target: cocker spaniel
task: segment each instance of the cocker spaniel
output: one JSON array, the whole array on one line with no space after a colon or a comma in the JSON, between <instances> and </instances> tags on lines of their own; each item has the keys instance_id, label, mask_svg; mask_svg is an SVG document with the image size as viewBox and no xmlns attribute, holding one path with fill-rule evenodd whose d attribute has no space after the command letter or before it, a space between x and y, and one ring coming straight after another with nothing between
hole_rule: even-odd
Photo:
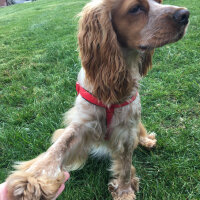
<instances>
[{"instance_id":1,"label":"cocker spaniel","mask_svg":"<svg viewBox=\"0 0 200 200\"><path fill-rule=\"evenodd\" d=\"M139 87L139 82L142 76L146 75L152 64L152 56L155 48L177 41L184 36L188 23L189 15L189 11L185 8L161 4L161 0L93 0L84 7L80 15L78 39L82 67L78 76L78 81L76 86L78 94L74 106L65 115L65 120L66 128L57 130L53 136L53 144L47 151L31 161L23 162L16 166L16 171L11 174L7 179L9 198L11 200L29 200L52 199L55 197L57 191L64 179L63 170L74 170L83 165L92 150L101 153L102 148L110 155L112 162L112 180L109 181L108 187L114 200L132 200L136 198L135 193L138 189L138 179L135 174L135 169L132 164L132 158L133 150L137 147L138 143L149 148L154 147L156 143L155 134L148 135L140 120L141 110L140 99L138 91Z\"/></svg>"}]
</instances>

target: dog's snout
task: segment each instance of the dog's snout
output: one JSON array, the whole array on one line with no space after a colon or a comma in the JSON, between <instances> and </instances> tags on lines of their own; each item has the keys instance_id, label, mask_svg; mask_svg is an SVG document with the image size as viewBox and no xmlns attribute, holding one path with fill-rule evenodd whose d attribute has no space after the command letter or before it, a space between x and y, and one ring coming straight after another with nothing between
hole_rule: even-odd
<instances>
[{"instance_id":1,"label":"dog's snout","mask_svg":"<svg viewBox=\"0 0 200 200\"><path fill-rule=\"evenodd\" d=\"M188 23L189 16L190 14L188 10L186 9L180 9L176 11L173 15L173 19L178 23L182 25L187 25Z\"/></svg>"}]
</instances>

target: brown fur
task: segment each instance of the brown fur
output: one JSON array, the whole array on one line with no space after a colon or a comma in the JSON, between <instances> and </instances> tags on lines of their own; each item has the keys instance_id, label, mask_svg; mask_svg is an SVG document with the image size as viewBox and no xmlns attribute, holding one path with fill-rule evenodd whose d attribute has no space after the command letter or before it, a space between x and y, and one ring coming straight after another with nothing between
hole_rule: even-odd
<instances>
[{"instance_id":1,"label":"brown fur","mask_svg":"<svg viewBox=\"0 0 200 200\"><path fill-rule=\"evenodd\" d=\"M79 23L79 32L78 37L80 53L81 61L83 67L86 71L87 80L93 85L92 93L100 100L106 104L110 103L111 104L122 102L128 96L129 96L133 86L135 85L135 81L132 79L130 71L127 67L122 55L122 52L119 46L116 35L110 22L110 11L107 7L107 5L101 5L105 8L99 7L87 7L87 5L83 11L84 15L81 19Z\"/></svg>"},{"instance_id":2,"label":"brown fur","mask_svg":"<svg viewBox=\"0 0 200 200\"><path fill-rule=\"evenodd\" d=\"M154 50L150 50L152 51L145 52L143 56L142 55L142 60L140 70L140 75L143 76L147 75L148 71L152 68L152 59L154 52Z\"/></svg>"},{"instance_id":3,"label":"brown fur","mask_svg":"<svg viewBox=\"0 0 200 200\"><path fill-rule=\"evenodd\" d=\"M59 174L56 178L52 178L52 179L46 176L42 176L36 177L34 175L25 172L21 169L20 171L16 171L15 174L10 175L8 179L7 180L7 186L8 184L7 191L8 191L7 196L9 200L39 200L41 199L52 200L57 192L59 188L64 181L65 179L64 174Z\"/></svg>"},{"instance_id":4,"label":"brown fur","mask_svg":"<svg viewBox=\"0 0 200 200\"><path fill-rule=\"evenodd\" d=\"M174 20L172 16L177 10L184 9L176 7L160 5L161 1L143 0L99 0L88 3L80 15L79 30L78 37L81 61L83 67L78 76L78 80L81 86L93 94L107 106L128 100L132 96L137 94L140 77L146 75L152 64L152 56L155 48L165 45L165 44L179 40L185 33L186 25L181 25ZM66 128L57 130L54 134L52 146L43 154L32 160L19 164L14 172L7 178L8 191L10 200L30 200L53 199L64 178L63 170L73 170L82 167L93 147L99 154L99 147L104 148L111 158L112 164L110 170L112 173L112 178L109 183L109 190L114 200L132 200L136 198L135 192L138 190L139 179L135 176L135 169L132 165L132 154L138 143L148 148L153 148L156 144L155 133L148 134L140 120L141 111L140 98L138 94L134 101L126 106L115 109L111 124L110 123L111 135L110 140L106 141L104 139L106 131L106 113L104 108L91 104L78 94L73 108L68 111L65 115L65 122Z\"/></svg>"}]
</instances>

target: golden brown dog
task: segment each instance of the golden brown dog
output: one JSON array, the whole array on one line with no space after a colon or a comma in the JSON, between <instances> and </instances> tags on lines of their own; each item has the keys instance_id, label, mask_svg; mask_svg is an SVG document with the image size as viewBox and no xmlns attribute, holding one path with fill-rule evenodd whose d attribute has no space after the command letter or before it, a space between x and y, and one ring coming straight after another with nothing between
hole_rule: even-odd
<instances>
[{"instance_id":1,"label":"golden brown dog","mask_svg":"<svg viewBox=\"0 0 200 200\"><path fill-rule=\"evenodd\" d=\"M91 151L95 149L104 148L110 155L112 162L112 179L109 184L109 189L114 200L132 200L136 198L135 193L138 188L138 180L135 174L135 169L132 165L132 158L133 150L137 147L138 143L149 148L154 147L156 143L155 134L148 135L140 120L141 111L140 98L138 92L139 81L147 72L151 65L154 48L160 47L166 44L178 41L184 36L188 23L189 13L187 9L174 6L162 5L160 0L94 0L86 5L80 15L78 39L82 67L78 76L79 85L83 88L99 101L103 106L95 105L87 100L80 94L77 96L74 107L65 114L66 128L58 130L54 133L53 140L53 145L44 153L38 157L28 162L21 163L16 167L16 171L7 178L9 197L12 200L26 200L53 199L64 178L63 171L76 169L83 165ZM112 112L111 122L105 124L109 115L108 110L114 105L122 105L124 102L128 102L126 106L116 107ZM105 140L105 136L109 133L109 139ZM129 100L134 97L134 101Z\"/></svg>"}]
</instances>

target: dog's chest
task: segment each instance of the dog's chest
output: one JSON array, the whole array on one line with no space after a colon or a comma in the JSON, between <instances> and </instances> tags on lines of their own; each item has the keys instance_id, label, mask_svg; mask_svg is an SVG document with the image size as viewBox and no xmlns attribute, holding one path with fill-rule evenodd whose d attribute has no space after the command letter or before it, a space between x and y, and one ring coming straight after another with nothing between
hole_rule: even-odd
<instances>
[{"instance_id":1,"label":"dog's chest","mask_svg":"<svg viewBox=\"0 0 200 200\"><path fill-rule=\"evenodd\" d=\"M120 108L116 108L114 112L114 115L111 123L111 127L122 126L134 126L140 118L141 112L141 107L139 93L135 100L130 104L126 106Z\"/></svg>"}]
</instances>

